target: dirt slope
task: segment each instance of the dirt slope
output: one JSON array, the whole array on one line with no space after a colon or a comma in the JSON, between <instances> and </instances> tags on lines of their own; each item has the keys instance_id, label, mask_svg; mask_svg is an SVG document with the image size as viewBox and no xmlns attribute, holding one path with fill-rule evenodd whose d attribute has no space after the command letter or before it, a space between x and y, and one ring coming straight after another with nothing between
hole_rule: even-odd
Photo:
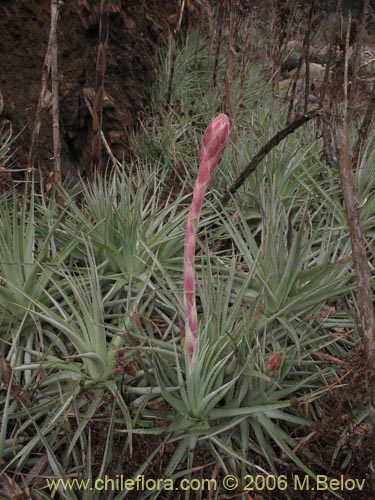
<instances>
[{"instance_id":1,"label":"dirt slope","mask_svg":"<svg viewBox=\"0 0 375 500\"><path fill-rule=\"evenodd\" d=\"M166 42L178 8L178 0L112 0L111 5L109 45L107 55L107 69L105 77L105 87L107 94L104 112L104 130L114 152L119 155L128 155L126 129L134 127L145 102L145 94L155 78L155 52L158 46ZM16 156L17 163L21 167L26 165L27 154L40 90L41 72L47 46L50 21L50 0L2 0L0 4L0 89L4 98L4 109L0 118L10 120L15 135L23 131L16 143L18 148ZM84 175L90 167L90 148L88 136L91 125L91 118L84 100L84 93L90 100L95 83L95 66L99 27L99 0L64 0L58 26L60 94L60 115L63 173L80 171ZM37 160L45 171L51 170L53 153L51 139L52 127L50 111L45 110L38 148ZM192 19L191 12L186 11L184 26Z\"/></svg>"}]
</instances>

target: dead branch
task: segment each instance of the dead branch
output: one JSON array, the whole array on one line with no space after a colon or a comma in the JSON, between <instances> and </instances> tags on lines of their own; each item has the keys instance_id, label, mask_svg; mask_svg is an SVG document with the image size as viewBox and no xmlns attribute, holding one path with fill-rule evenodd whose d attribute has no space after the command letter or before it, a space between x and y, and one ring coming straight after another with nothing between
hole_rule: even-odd
<instances>
[{"instance_id":1,"label":"dead branch","mask_svg":"<svg viewBox=\"0 0 375 500\"><path fill-rule=\"evenodd\" d=\"M55 185L60 186L61 184L61 168L60 145L59 109L59 88L58 65L58 60L57 53L58 55L57 40L57 24L59 12L60 0L51 0L51 69L52 91L52 115L53 137L54 163L54 179Z\"/></svg>"},{"instance_id":2,"label":"dead branch","mask_svg":"<svg viewBox=\"0 0 375 500\"><path fill-rule=\"evenodd\" d=\"M245 44L242 53L240 75L240 103L242 103L244 96L244 88L247 72L247 66L251 60L252 54L255 25L257 13L257 8L253 7L252 11L248 15L247 23L245 29L246 36L245 37Z\"/></svg>"},{"instance_id":3,"label":"dead branch","mask_svg":"<svg viewBox=\"0 0 375 500\"><path fill-rule=\"evenodd\" d=\"M93 105L93 127L92 150L92 158L94 178L98 175L100 175L102 170L102 160L101 137L103 110L104 84L104 78L106 67L106 50L108 42L109 32L109 13L111 0L101 0L100 9L99 43L96 64L96 82L95 89L96 93Z\"/></svg>"},{"instance_id":4,"label":"dead branch","mask_svg":"<svg viewBox=\"0 0 375 500\"><path fill-rule=\"evenodd\" d=\"M375 485L375 357L375 322L370 274L366 249L366 243L362 226L360 209L356 187L352 158L349 146L348 121L348 54L351 20L351 16L349 12L347 34L346 39L344 77L344 107L343 116L335 130L335 138L339 170L350 236L354 271L356 280L358 304L363 331L363 341L367 357L368 367L373 373L369 380L369 412L372 429L372 459L371 464L372 484L373 490Z\"/></svg>"},{"instance_id":5,"label":"dead branch","mask_svg":"<svg viewBox=\"0 0 375 500\"><path fill-rule=\"evenodd\" d=\"M309 10L309 14L306 34L305 39L305 62L306 66L305 77L305 85L304 108L304 113L307 113L308 107L308 102L310 90L310 66L309 62L310 44L310 37L313 11L314 7L314 0L312 0L311 5Z\"/></svg>"},{"instance_id":6,"label":"dead branch","mask_svg":"<svg viewBox=\"0 0 375 500\"><path fill-rule=\"evenodd\" d=\"M51 69L51 54L53 38L55 36L56 30L52 29L53 25L57 25L57 22L60 8L63 3L57 2L53 8L54 11L52 16L52 4L51 7L51 24L47 49L42 68L41 85L38 102L31 139L28 157L28 171L31 171L34 167L36 155L36 146L38 141L41 125L42 111L50 106L50 93L48 90L48 82Z\"/></svg>"},{"instance_id":7,"label":"dead branch","mask_svg":"<svg viewBox=\"0 0 375 500\"><path fill-rule=\"evenodd\" d=\"M112 161L113 165L115 168L118 173L121 165L121 164L115 157L112 152L108 143L105 137L103 130L101 130L101 135L100 133L101 140L106 150L108 155ZM93 110L88 99L85 95L82 96L91 116L92 118L93 116Z\"/></svg>"},{"instance_id":8,"label":"dead branch","mask_svg":"<svg viewBox=\"0 0 375 500\"><path fill-rule=\"evenodd\" d=\"M216 21L216 25L213 31L214 39L216 44L214 60L213 78L212 83L213 88L216 88L217 82L217 76L219 64L221 47L222 43L222 39L224 11L224 4L226 0L221 0L217 5Z\"/></svg>"},{"instance_id":9,"label":"dead branch","mask_svg":"<svg viewBox=\"0 0 375 500\"><path fill-rule=\"evenodd\" d=\"M345 126L347 126L348 116L348 80L349 52L350 32L352 20L351 13L349 10L347 29L345 43L344 69L344 112Z\"/></svg>"},{"instance_id":10,"label":"dead branch","mask_svg":"<svg viewBox=\"0 0 375 500\"><path fill-rule=\"evenodd\" d=\"M227 109L231 123L231 138L233 143L236 144L236 121L234 105L234 91L233 82L234 60L236 40L237 20L238 16L237 15L238 2L236 0L230 4L226 2L229 32L228 43L228 47L226 61L226 70L224 80L224 92L222 102L222 109Z\"/></svg>"},{"instance_id":11,"label":"dead branch","mask_svg":"<svg viewBox=\"0 0 375 500\"><path fill-rule=\"evenodd\" d=\"M329 44L327 65L326 65L323 80L320 95L319 105L323 105L325 97L326 92L328 87L329 77L331 66L332 61L335 48L335 44L338 22L339 18L342 13L342 8L343 0L338 0L335 19L334 25L333 25Z\"/></svg>"},{"instance_id":12,"label":"dead branch","mask_svg":"<svg viewBox=\"0 0 375 500\"><path fill-rule=\"evenodd\" d=\"M369 12L369 0L364 0L360 30L358 40L355 46L353 60L353 64L352 87L352 91L354 92L356 85L357 78L359 70L361 63L361 51L365 36L366 30L366 24Z\"/></svg>"},{"instance_id":13,"label":"dead branch","mask_svg":"<svg viewBox=\"0 0 375 500\"><path fill-rule=\"evenodd\" d=\"M300 73L302 66L304 60L305 62L305 96L304 113L307 113L308 98L309 94L310 76L309 56L310 38L311 24L312 20L312 16L314 5L314 1L312 1L309 11L309 15L303 42L300 53L295 74L294 75L292 81L292 87L288 110L287 123L288 124L292 122L294 118L294 104L296 99L297 87Z\"/></svg>"},{"instance_id":14,"label":"dead branch","mask_svg":"<svg viewBox=\"0 0 375 500\"><path fill-rule=\"evenodd\" d=\"M330 130L330 124L328 120L322 119L324 120L321 120L322 127L323 149L323 156L327 165L329 166L333 165L334 161L334 155L332 151L332 144Z\"/></svg>"},{"instance_id":15,"label":"dead branch","mask_svg":"<svg viewBox=\"0 0 375 500\"><path fill-rule=\"evenodd\" d=\"M355 185L355 181L351 157L348 145L348 137L345 131L345 125L336 128L336 144L342 189L346 210L351 242L353 259L353 263L356 279L358 299L358 303L363 330L363 342L365 347L369 369L374 372L375 368L375 326L374 313L372 299L372 291L370 281L370 272L368 264L366 249L366 244L363 231L358 200ZM372 427L372 446L373 452L371 468L372 468L372 482L374 488L375 469L374 471L375 461L375 379L374 374L370 377L369 390L369 407L370 419Z\"/></svg>"},{"instance_id":16,"label":"dead branch","mask_svg":"<svg viewBox=\"0 0 375 500\"><path fill-rule=\"evenodd\" d=\"M322 108L319 107L309 112L310 113L300 115L292 122L276 134L262 147L228 190L221 200L222 205L226 205L232 196L243 184L249 175L256 169L258 165L268 153L284 139L304 124L321 114Z\"/></svg>"},{"instance_id":17,"label":"dead branch","mask_svg":"<svg viewBox=\"0 0 375 500\"><path fill-rule=\"evenodd\" d=\"M273 89L274 94L276 94L280 77L281 55L281 50L283 38L282 29L281 1L277 0L274 0L272 3L271 31L272 35L272 78L274 86Z\"/></svg>"},{"instance_id":18,"label":"dead branch","mask_svg":"<svg viewBox=\"0 0 375 500\"><path fill-rule=\"evenodd\" d=\"M292 123L294 116L294 105L296 98L297 89L297 85L304 58L305 60L306 40L308 35L308 31L306 31L303 43L298 61L295 73L292 80L292 84L291 95L289 103L287 119L287 124ZM304 70L307 71L307 66Z\"/></svg>"},{"instance_id":19,"label":"dead branch","mask_svg":"<svg viewBox=\"0 0 375 500\"><path fill-rule=\"evenodd\" d=\"M171 100L175 66L177 55L177 50L178 36L180 32L181 28L182 20L185 7L185 0L181 0L180 9L178 17L176 26L173 33L172 40L173 46L170 59L170 66L168 82L166 101L166 108L168 109Z\"/></svg>"},{"instance_id":20,"label":"dead branch","mask_svg":"<svg viewBox=\"0 0 375 500\"><path fill-rule=\"evenodd\" d=\"M280 79L283 54L282 55L284 41L290 31L288 27L291 29L290 17L292 12L291 4L291 0L273 0L272 3L271 28L272 44L271 59L272 57L272 75L270 80L273 81L273 93L276 97L278 90L278 86Z\"/></svg>"}]
</instances>

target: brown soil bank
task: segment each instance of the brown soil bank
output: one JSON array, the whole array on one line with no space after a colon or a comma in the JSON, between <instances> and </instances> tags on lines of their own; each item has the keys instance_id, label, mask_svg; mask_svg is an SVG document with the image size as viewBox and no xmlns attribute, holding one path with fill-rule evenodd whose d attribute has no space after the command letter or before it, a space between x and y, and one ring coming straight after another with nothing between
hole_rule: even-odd
<instances>
[{"instance_id":1,"label":"brown soil bank","mask_svg":"<svg viewBox=\"0 0 375 500\"><path fill-rule=\"evenodd\" d=\"M155 78L155 53L158 46L165 44L175 21L179 4L178 0L112 0L109 24L109 41L107 53L107 67L105 75L105 95L103 125L106 136L113 150L119 157L128 155L127 142L127 130L133 128L145 103L145 95ZM99 0L65 0L60 10L58 25L58 65L60 92L61 153L63 174L79 172L85 176L90 168L90 143L88 139L92 121L84 96L90 101L95 85L95 69L99 29ZM0 118L11 122L14 136L21 132L15 143L17 147L16 159L19 166L26 167L27 155L40 91L42 67L47 48L50 23L50 0L2 0L0 4L0 44L1 52L0 75L0 89L4 98L4 109ZM52 170L52 118L50 111L44 111L37 152L37 162L47 171ZM185 27L197 14L187 9L182 23Z\"/></svg>"}]
</instances>

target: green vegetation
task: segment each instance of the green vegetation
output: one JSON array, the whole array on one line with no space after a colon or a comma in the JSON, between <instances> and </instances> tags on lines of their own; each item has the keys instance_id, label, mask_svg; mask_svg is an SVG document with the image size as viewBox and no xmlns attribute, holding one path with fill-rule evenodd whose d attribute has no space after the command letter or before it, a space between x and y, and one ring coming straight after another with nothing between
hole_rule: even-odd
<instances>
[{"instance_id":1,"label":"green vegetation","mask_svg":"<svg viewBox=\"0 0 375 500\"><path fill-rule=\"evenodd\" d=\"M200 219L196 266L200 351L193 374L188 378L184 355L183 263L185 222L198 166L198 153L203 130L220 108L222 88L211 89L212 72L206 44L191 36L177 56L170 110L162 110L168 82L168 56L161 55L160 76L151 96L151 119L143 123L141 132L131 140L137 160L89 186L82 180L78 191L62 191L63 209L30 178L20 194L2 195L0 206L0 348L2 367L0 457L8 488L31 488L36 498L52 498L45 477L98 479L122 474L128 478L142 474L156 478L211 477L216 465L220 476L285 472L287 467L312 477L328 469L302 444L321 417L323 396L341 383L342 363L359 340L349 237L336 168L327 166L321 158L322 143L312 122L301 128L272 150L226 207L221 206L220 198L256 152L285 123L286 109L272 98L260 66L248 66L244 89L240 89L240 74L234 78L236 137L228 146L215 173ZM374 238L373 134L369 139L356 174L360 198L365 204L362 214L367 237ZM61 485L56 498L93 500L103 498L101 491L64 491ZM106 491L106 500L126 499L125 491ZM278 352L282 363L270 371L267 361ZM365 410L353 409L357 424L366 418ZM157 498L157 493L143 491L136 498ZM206 498L202 492L186 492L186 498Z\"/></svg>"}]
</instances>

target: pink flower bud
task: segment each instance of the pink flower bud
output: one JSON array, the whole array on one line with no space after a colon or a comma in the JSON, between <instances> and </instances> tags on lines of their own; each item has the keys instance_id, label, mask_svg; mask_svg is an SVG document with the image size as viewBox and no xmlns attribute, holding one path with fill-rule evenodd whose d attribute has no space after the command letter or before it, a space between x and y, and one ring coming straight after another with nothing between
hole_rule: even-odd
<instances>
[{"instance_id":1,"label":"pink flower bud","mask_svg":"<svg viewBox=\"0 0 375 500\"><path fill-rule=\"evenodd\" d=\"M280 353L275 353L271 355L266 364L266 372L269 376L270 375L274 374L279 368L281 363L281 357Z\"/></svg>"},{"instance_id":2,"label":"pink flower bud","mask_svg":"<svg viewBox=\"0 0 375 500\"><path fill-rule=\"evenodd\" d=\"M194 355L198 350L198 326L195 296L195 271L194 267L195 255L195 249L198 223L205 194L210 182L212 174L220 159L222 153L228 141L229 135L229 119L226 114L221 114L211 120L206 130L203 137L199 160L200 165L196 182L194 187L192 203L188 215L186 227L185 238L184 269L184 295L185 317L185 347L189 361L192 365Z\"/></svg>"},{"instance_id":3,"label":"pink flower bud","mask_svg":"<svg viewBox=\"0 0 375 500\"><path fill-rule=\"evenodd\" d=\"M202 168L200 173L204 173L208 176L210 176L218 163L221 155L225 148L229 137L229 119L227 115L223 113L212 119L204 134L200 154L199 161L201 166L207 165L208 166L207 170Z\"/></svg>"}]
</instances>

